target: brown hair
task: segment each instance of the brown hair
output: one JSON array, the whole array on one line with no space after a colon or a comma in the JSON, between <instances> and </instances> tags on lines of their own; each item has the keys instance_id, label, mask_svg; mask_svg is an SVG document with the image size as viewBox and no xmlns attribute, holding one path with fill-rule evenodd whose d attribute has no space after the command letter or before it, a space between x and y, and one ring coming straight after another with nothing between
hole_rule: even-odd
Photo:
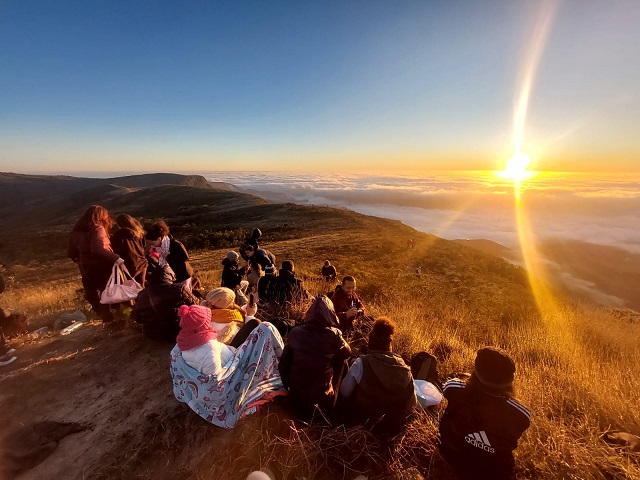
<instances>
[{"instance_id":1,"label":"brown hair","mask_svg":"<svg viewBox=\"0 0 640 480\"><path fill-rule=\"evenodd\" d=\"M151 240L156 240L163 237L168 235L170 231L168 225L163 221L159 221L154 223L146 235L146 239Z\"/></svg>"},{"instance_id":2,"label":"brown hair","mask_svg":"<svg viewBox=\"0 0 640 480\"><path fill-rule=\"evenodd\" d=\"M394 333L395 331L395 323L385 317L382 317L375 321L375 322L369 336L368 350L390 351Z\"/></svg>"},{"instance_id":3,"label":"brown hair","mask_svg":"<svg viewBox=\"0 0 640 480\"><path fill-rule=\"evenodd\" d=\"M135 219L129 215L125 214L121 214L116 217L116 223L119 228L127 228L133 231L134 235L137 239L141 239L145 233L140 223Z\"/></svg>"},{"instance_id":4,"label":"brown hair","mask_svg":"<svg viewBox=\"0 0 640 480\"><path fill-rule=\"evenodd\" d=\"M341 282L343 286L345 282L354 282L355 280L354 276L348 275L344 277L343 276L342 282Z\"/></svg>"},{"instance_id":5,"label":"brown hair","mask_svg":"<svg viewBox=\"0 0 640 480\"><path fill-rule=\"evenodd\" d=\"M73 231L88 231L95 226L102 226L108 234L112 226L112 220L110 214L104 207L96 205L92 205L85 211L74 226Z\"/></svg>"}]
</instances>

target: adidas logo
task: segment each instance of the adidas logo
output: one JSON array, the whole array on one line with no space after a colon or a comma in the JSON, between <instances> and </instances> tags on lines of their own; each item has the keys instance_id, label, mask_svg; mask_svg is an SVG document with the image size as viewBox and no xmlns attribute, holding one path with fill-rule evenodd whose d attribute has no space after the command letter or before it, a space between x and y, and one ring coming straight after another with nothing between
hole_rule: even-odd
<instances>
[{"instance_id":1,"label":"adidas logo","mask_svg":"<svg viewBox=\"0 0 640 480\"><path fill-rule=\"evenodd\" d=\"M489 453L495 453L495 449L491 445L486 435L485 431L481 431L478 433L471 433L465 436L465 441L468 443Z\"/></svg>"}]
</instances>

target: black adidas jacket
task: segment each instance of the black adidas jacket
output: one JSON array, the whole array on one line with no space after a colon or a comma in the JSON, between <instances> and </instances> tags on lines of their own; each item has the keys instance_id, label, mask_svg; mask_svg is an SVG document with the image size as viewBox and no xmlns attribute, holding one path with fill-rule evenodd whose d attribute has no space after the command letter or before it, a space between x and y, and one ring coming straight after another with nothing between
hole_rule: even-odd
<instances>
[{"instance_id":1,"label":"black adidas jacket","mask_svg":"<svg viewBox=\"0 0 640 480\"><path fill-rule=\"evenodd\" d=\"M439 430L441 442L441 449L453 467L460 471L465 478L478 478L505 479L512 478L515 464L513 454L519 438L530 425L530 413L523 405L511 398L494 395L481 389L470 390L466 383L458 379L451 379L444 386L443 392L448 403L440 422Z\"/></svg>"}]
</instances>

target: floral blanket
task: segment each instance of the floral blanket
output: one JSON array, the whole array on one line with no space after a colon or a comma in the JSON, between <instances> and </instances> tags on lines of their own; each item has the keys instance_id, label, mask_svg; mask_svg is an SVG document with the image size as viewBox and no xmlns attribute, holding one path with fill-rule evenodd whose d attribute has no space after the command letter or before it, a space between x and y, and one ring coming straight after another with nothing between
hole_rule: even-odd
<instances>
[{"instance_id":1,"label":"floral blanket","mask_svg":"<svg viewBox=\"0 0 640 480\"><path fill-rule=\"evenodd\" d=\"M271 399L277 394L286 394L278 371L278 361L283 349L283 341L277 329L269 323L264 322L257 327L237 350L233 358L224 366L220 375L204 375L191 367L183 360L181 351L176 344L171 353L171 364L170 369L173 382L173 393L180 402L187 403L194 412L215 425L225 428L233 428L239 419L257 411L263 397Z\"/></svg>"}]
</instances>

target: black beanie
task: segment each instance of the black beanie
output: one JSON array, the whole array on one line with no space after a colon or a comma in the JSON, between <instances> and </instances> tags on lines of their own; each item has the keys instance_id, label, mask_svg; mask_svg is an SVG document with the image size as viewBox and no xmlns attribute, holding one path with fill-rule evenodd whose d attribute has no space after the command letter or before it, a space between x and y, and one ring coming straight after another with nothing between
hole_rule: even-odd
<instances>
[{"instance_id":1,"label":"black beanie","mask_svg":"<svg viewBox=\"0 0 640 480\"><path fill-rule=\"evenodd\" d=\"M478 350L475 361L475 372L476 376L480 382L487 387L500 390L506 389L513 384L516 368L514 362L504 350L494 347L484 347Z\"/></svg>"}]
</instances>

